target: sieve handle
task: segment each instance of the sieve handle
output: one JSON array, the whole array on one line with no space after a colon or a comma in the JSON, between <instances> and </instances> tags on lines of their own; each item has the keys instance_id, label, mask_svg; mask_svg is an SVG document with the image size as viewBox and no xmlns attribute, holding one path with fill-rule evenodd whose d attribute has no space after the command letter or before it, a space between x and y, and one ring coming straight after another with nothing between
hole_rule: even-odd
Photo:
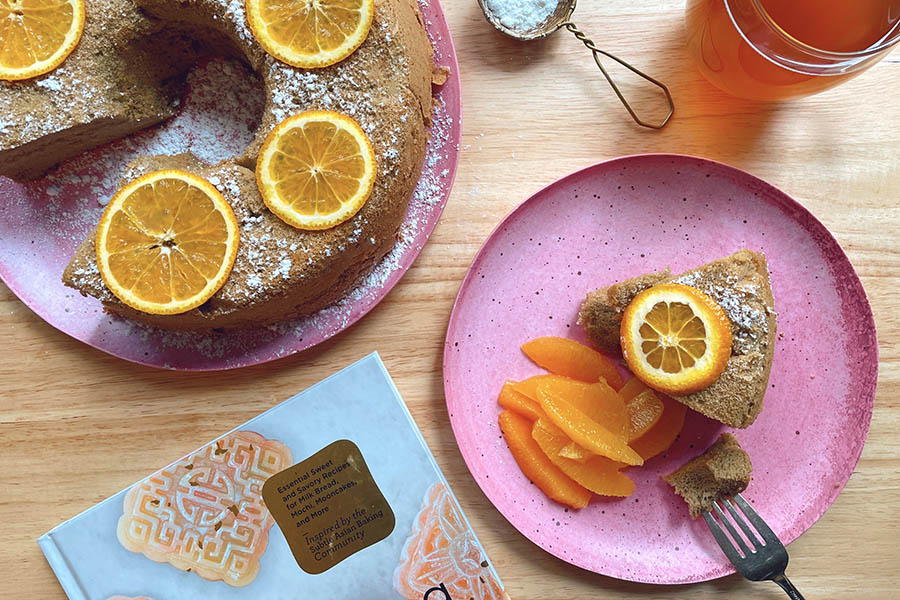
<instances>
[{"instance_id":1,"label":"sieve handle","mask_svg":"<svg viewBox=\"0 0 900 600\"><path fill-rule=\"evenodd\" d=\"M614 91L634 121L640 126L653 129L662 129L670 120L674 113L675 108L674 101L669 90L666 85L641 71L625 61L610 53L596 47L592 41L571 22L566 22L561 25L576 36L587 48L591 50L596 63ZM664 92L669 108L668 113L660 123L649 123L641 119L629 103L601 61L601 55L610 58L659 88Z\"/></svg>"}]
</instances>

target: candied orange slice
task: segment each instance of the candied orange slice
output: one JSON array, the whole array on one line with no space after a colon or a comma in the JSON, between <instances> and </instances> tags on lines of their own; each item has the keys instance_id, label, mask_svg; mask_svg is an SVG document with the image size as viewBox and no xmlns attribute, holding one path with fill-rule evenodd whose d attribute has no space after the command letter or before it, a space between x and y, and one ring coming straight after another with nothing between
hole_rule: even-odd
<instances>
[{"instance_id":1,"label":"candied orange slice","mask_svg":"<svg viewBox=\"0 0 900 600\"><path fill-rule=\"evenodd\" d=\"M657 422L648 431L638 438L630 442L630 445L645 461L665 451L674 443L682 429L687 409L685 405L663 394L656 394L663 405L663 411Z\"/></svg>"},{"instance_id":2,"label":"candied orange slice","mask_svg":"<svg viewBox=\"0 0 900 600\"><path fill-rule=\"evenodd\" d=\"M498 404L502 407L526 418L534 422L544 414L537 402L515 390L514 386L517 382L507 381L502 388L498 398Z\"/></svg>"},{"instance_id":3,"label":"candied orange slice","mask_svg":"<svg viewBox=\"0 0 900 600\"><path fill-rule=\"evenodd\" d=\"M574 461L561 456L560 452L569 441L567 436L557 427L544 419L540 419L533 425L532 436L540 448L553 464L578 483L595 494L609 496L627 497L634 491L635 485L629 478L620 472L623 465L603 457L594 455L584 462Z\"/></svg>"},{"instance_id":4,"label":"candied orange slice","mask_svg":"<svg viewBox=\"0 0 900 600\"><path fill-rule=\"evenodd\" d=\"M624 439L588 417L585 413L569 403L547 384L541 384L538 389L540 398L541 407L551 422L558 427L574 442L583 448L595 454L608 457L613 460L631 465L640 465L643 461L639 455L627 445Z\"/></svg>"},{"instance_id":5,"label":"candied orange slice","mask_svg":"<svg viewBox=\"0 0 900 600\"><path fill-rule=\"evenodd\" d=\"M199 176L181 170L164 170L150 173L130 182L115 194L102 215L95 237L97 264L103 280L112 293L131 308L153 314L176 314L186 312L206 302L227 280L235 260L239 242L238 224L229 204L213 185Z\"/></svg>"},{"instance_id":6,"label":"candied orange slice","mask_svg":"<svg viewBox=\"0 0 900 600\"><path fill-rule=\"evenodd\" d=\"M376 156L370 140L358 124L350 117L331 111L308 111L291 117L278 124L267 137L260 151L256 169L258 187L265 203L274 214L293 227L306 230L322 230L331 228L353 217L363 206L371 194L377 174Z\"/></svg>"},{"instance_id":7,"label":"candied orange slice","mask_svg":"<svg viewBox=\"0 0 900 600\"><path fill-rule=\"evenodd\" d=\"M320 68L335 64L351 55L365 40L371 27L374 15L375 0L246 0L246 13L249 26L253 36L270 55L292 66L303 68Z\"/></svg>"},{"instance_id":8,"label":"candied orange slice","mask_svg":"<svg viewBox=\"0 0 900 600\"><path fill-rule=\"evenodd\" d=\"M76 47L82 35L85 21L85 0L2 0L0 4L0 80L24 80L50 72L60 65Z\"/></svg>"},{"instance_id":9,"label":"candied orange slice","mask_svg":"<svg viewBox=\"0 0 900 600\"><path fill-rule=\"evenodd\" d=\"M574 481L550 461L532 437L533 424L527 419L510 411L502 411L499 417L499 425L512 454L523 473L551 499L576 509L586 507L591 497L591 492Z\"/></svg>"},{"instance_id":10,"label":"candied orange slice","mask_svg":"<svg viewBox=\"0 0 900 600\"><path fill-rule=\"evenodd\" d=\"M627 403L626 407L629 418L629 422L628 441L630 442L642 436L659 421L663 413L664 405L653 390L647 389L640 393Z\"/></svg>"},{"instance_id":11,"label":"candied orange slice","mask_svg":"<svg viewBox=\"0 0 900 600\"><path fill-rule=\"evenodd\" d=\"M622 386L622 380L614 364L600 353L571 339L547 336L534 339L527 342L521 346L522 351L534 362L552 373L569 377L589 383L598 382L601 378L616 391Z\"/></svg>"},{"instance_id":12,"label":"candied orange slice","mask_svg":"<svg viewBox=\"0 0 900 600\"><path fill-rule=\"evenodd\" d=\"M730 357L732 341L730 321L722 308L709 296L690 286L679 284L662 284L647 289L636 296L624 311L620 333L624 358L636 377L652 388L674 395L687 395L708 387L721 375Z\"/></svg>"}]
</instances>

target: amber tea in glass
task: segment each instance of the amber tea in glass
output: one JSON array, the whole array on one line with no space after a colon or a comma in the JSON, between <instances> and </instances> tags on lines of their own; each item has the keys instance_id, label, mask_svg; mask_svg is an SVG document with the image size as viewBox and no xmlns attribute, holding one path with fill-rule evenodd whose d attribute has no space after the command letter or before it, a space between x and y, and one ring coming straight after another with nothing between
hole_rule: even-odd
<instances>
[{"instance_id":1,"label":"amber tea in glass","mask_svg":"<svg viewBox=\"0 0 900 600\"><path fill-rule=\"evenodd\" d=\"M813 94L834 86L860 73L880 60L900 41L900 0L688 0L686 12L688 47L705 76L718 87L735 96L759 100L777 100Z\"/></svg>"}]
</instances>

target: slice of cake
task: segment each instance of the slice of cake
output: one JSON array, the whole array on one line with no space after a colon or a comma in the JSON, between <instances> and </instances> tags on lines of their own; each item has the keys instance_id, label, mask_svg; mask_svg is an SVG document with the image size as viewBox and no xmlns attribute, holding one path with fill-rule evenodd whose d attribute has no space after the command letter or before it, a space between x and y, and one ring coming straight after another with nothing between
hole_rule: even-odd
<instances>
[{"instance_id":1,"label":"slice of cake","mask_svg":"<svg viewBox=\"0 0 900 600\"><path fill-rule=\"evenodd\" d=\"M766 260L762 254L745 249L678 275L672 275L669 270L643 275L591 292L583 303L578 321L594 344L609 352L620 352L620 326L623 312L635 296L647 288L662 283L678 283L697 288L715 300L728 316L732 329L732 353L723 373L708 387L698 392L675 398L692 409L732 427L745 428L752 424L761 410L771 368L776 330L776 316Z\"/></svg>"},{"instance_id":2,"label":"slice of cake","mask_svg":"<svg viewBox=\"0 0 900 600\"><path fill-rule=\"evenodd\" d=\"M731 497L744 491L750 482L752 466L749 456L740 446L735 436L729 433L723 433L715 443L702 454L664 478L687 503L692 517L697 518L705 511L713 509L713 503L723 498Z\"/></svg>"}]
</instances>

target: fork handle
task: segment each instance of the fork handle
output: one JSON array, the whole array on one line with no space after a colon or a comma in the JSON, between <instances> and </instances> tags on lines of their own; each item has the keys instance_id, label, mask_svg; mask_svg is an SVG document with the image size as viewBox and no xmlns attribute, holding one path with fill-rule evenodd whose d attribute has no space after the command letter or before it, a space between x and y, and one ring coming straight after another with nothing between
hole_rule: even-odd
<instances>
[{"instance_id":1,"label":"fork handle","mask_svg":"<svg viewBox=\"0 0 900 600\"><path fill-rule=\"evenodd\" d=\"M772 580L783 589L792 600L805 600L803 596L784 574L780 574Z\"/></svg>"}]
</instances>

